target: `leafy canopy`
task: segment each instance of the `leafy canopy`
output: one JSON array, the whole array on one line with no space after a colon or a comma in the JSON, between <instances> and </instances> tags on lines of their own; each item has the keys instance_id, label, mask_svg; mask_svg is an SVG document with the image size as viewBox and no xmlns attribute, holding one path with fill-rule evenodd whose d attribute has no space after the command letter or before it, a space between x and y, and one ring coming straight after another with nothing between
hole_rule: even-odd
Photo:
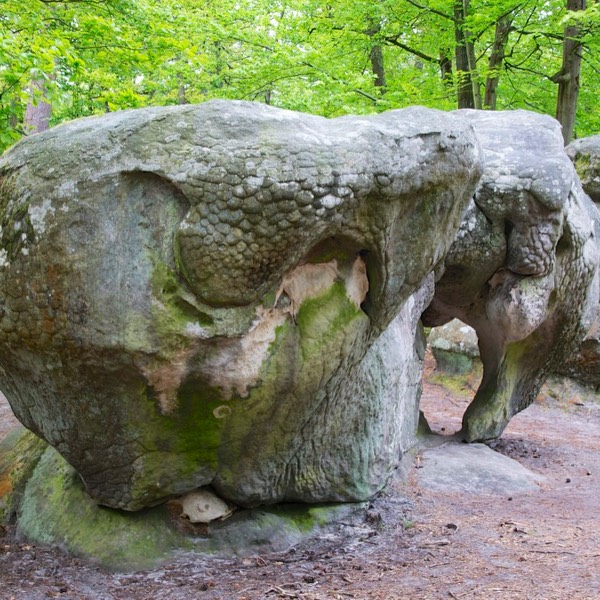
<instances>
[{"instance_id":1,"label":"leafy canopy","mask_svg":"<svg viewBox=\"0 0 600 600\"><path fill-rule=\"evenodd\" d=\"M457 107L457 85L468 75L479 92L490 78L497 78L497 109L526 108L554 115L557 87L552 78L561 68L563 32L567 23L577 23L584 46L576 135L580 137L600 131L600 113L597 109L597 91L600 87L600 10L597 2L579 13L568 13L560 0L464 0L458 4L445 0L266 0L0 0L0 151L23 135L26 105L47 102L52 105L52 124L71 118L134 107L203 101L214 97L256 100L287 108L330 116L352 113L368 113L417 104L448 110ZM457 30L473 50L474 63L467 74L456 69ZM490 64L499 22L510 25L499 66ZM375 76L378 68L385 82ZM457 21L458 8L463 18Z\"/></svg>"}]
</instances>

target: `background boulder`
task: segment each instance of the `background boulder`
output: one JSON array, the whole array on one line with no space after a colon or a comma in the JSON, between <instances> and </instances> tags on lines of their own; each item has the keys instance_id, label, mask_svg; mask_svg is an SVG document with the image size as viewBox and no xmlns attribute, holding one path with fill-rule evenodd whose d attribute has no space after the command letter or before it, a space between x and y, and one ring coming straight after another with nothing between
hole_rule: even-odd
<instances>
[{"instance_id":1,"label":"background boulder","mask_svg":"<svg viewBox=\"0 0 600 600\"><path fill-rule=\"evenodd\" d=\"M457 319L453 319L446 324L433 328L427 338L428 345L430 346L438 368L451 373L466 373L473 369L473 360L479 358L478 340L475 330Z\"/></svg>"},{"instance_id":2,"label":"background boulder","mask_svg":"<svg viewBox=\"0 0 600 600\"><path fill-rule=\"evenodd\" d=\"M577 352L567 357L565 361L557 366L557 372L579 380L596 388L600 387L600 307L599 305L593 324L582 343ZM575 140L566 149L567 154L572 161L580 178L583 189L598 206L600 202L600 135ZM600 239L600 217L594 212L590 211L595 222L596 234L597 239Z\"/></svg>"}]
</instances>

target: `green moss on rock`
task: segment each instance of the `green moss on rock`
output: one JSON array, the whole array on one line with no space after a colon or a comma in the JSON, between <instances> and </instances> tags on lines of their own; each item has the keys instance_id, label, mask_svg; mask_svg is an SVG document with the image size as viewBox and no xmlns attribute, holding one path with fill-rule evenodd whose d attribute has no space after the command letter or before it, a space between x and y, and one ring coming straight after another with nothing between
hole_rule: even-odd
<instances>
[{"instance_id":1,"label":"green moss on rock","mask_svg":"<svg viewBox=\"0 0 600 600\"><path fill-rule=\"evenodd\" d=\"M336 375L358 340L368 331L369 317L349 299L343 281L336 281L330 288L317 296L304 300L298 309L294 322L290 318L276 328L276 336L263 363L258 385L250 390L248 397L234 401L232 413L223 432L222 444L219 453L221 461L215 485L223 496L245 506L254 506L267 502L308 498L315 502L352 498L346 486L356 487L356 482L349 483L349 478L340 478L340 488L331 489L331 482L322 466L331 460L325 445L318 449L307 443L302 432L311 428L327 406L326 386ZM337 419L328 424L328 440L344 434L346 422ZM352 471L355 466L345 462L344 467ZM363 473L355 473L362 480ZM239 489L245 490L240 498Z\"/></svg>"},{"instance_id":2,"label":"green moss on rock","mask_svg":"<svg viewBox=\"0 0 600 600\"><path fill-rule=\"evenodd\" d=\"M169 523L168 511L162 507L137 512L132 514L97 506L85 492L79 476L54 449L48 448L37 465L26 487L19 512L18 532L33 542L59 545L72 554L100 563L105 567L117 570L132 570L152 567L166 557L175 546L181 546L182 541Z\"/></svg>"},{"instance_id":3,"label":"green moss on rock","mask_svg":"<svg viewBox=\"0 0 600 600\"><path fill-rule=\"evenodd\" d=\"M165 505L133 513L98 506L87 495L77 474L53 448L47 448L28 481L19 510L18 533L33 543L54 545L87 561L115 571L132 571L151 568L172 559L183 551L198 555L249 556L257 552L284 551L301 542L312 538L324 531L335 527L340 520L361 519L365 504L325 504L313 506L287 504L236 512L232 518L211 523L200 533L176 515Z\"/></svg>"},{"instance_id":4,"label":"green moss on rock","mask_svg":"<svg viewBox=\"0 0 600 600\"><path fill-rule=\"evenodd\" d=\"M0 444L0 523L6 523L14 517L26 484L42 454L48 446L45 442L23 427L16 427Z\"/></svg>"},{"instance_id":5,"label":"green moss on rock","mask_svg":"<svg viewBox=\"0 0 600 600\"><path fill-rule=\"evenodd\" d=\"M196 547L198 551L218 554L243 556L254 555L258 552L279 552L284 551L303 541L313 538L325 531L335 527L341 521L348 522L355 518L363 520L364 503L351 503L349 504L323 504L311 506L299 504L284 504L236 512L232 518L222 522L215 522L209 526L210 537L200 541Z\"/></svg>"}]
</instances>

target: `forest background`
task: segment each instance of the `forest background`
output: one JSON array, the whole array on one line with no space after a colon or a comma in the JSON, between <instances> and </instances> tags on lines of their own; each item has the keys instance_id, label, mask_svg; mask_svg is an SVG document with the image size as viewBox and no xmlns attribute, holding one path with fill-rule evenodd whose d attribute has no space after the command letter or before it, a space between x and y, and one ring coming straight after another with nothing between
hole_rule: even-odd
<instances>
[{"instance_id":1,"label":"forest background","mask_svg":"<svg viewBox=\"0 0 600 600\"><path fill-rule=\"evenodd\" d=\"M201 102L211 98L244 99L331 117L348 113L370 113L417 104L445 110L457 108L509 109L524 108L555 116L562 122L565 140L600 132L600 4L594 0L522 0L121 0L0 0L0 152L25 135L69 119L128 108Z\"/></svg>"}]
</instances>

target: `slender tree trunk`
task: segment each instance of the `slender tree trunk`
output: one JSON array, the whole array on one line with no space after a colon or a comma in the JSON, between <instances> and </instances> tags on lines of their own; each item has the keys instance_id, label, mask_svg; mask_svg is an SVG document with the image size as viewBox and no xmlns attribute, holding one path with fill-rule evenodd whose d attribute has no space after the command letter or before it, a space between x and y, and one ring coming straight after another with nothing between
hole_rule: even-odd
<instances>
[{"instance_id":1,"label":"slender tree trunk","mask_svg":"<svg viewBox=\"0 0 600 600\"><path fill-rule=\"evenodd\" d=\"M471 42L467 42L466 46L469 68L469 74L471 82L474 108L478 109L482 109L482 102L480 80L476 65L476 60L474 46Z\"/></svg>"},{"instance_id":2,"label":"slender tree trunk","mask_svg":"<svg viewBox=\"0 0 600 600\"><path fill-rule=\"evenodd\" d=\"M471 40L471 32L465 29L464 34L464 38L470 79L473 92L473 100L474 108L481 109L482 105L480 81L477 68L474 44ZM463 14L466 18L469 12L470 0L463 0Z\"/></svg>"},{"instance_id":3,"label":"slender tree trunk","mask_svg":"<svg viewBox=\"0 0 600 600\"><path fill-rule=\"evenodd\" d=\"M373 73L375 77L374 83L381 94L385 94L387 85L382 49L380 45L375 45L371 48L370 55L370 60Z\"/></svg>"},{"instance_id":4,"label":"slender tree trunk","mask_svg":"<svg viewBox=\"0 0 600 600\"><path fill-rule=\"evenodd\" d=\"M375 37L381 32L381 24L376 16L369 17L369 27L365 32L373 42L369 54L369 58L374 79L374 84L381 95L385 94L387 87L383 53L380 41Z\"/></svg>"},{"instance_id":5,"label":"slender tree trunk","mask_svg":"<svg viewBox=\"0 0 600 600\"><path fill-rule=\"evenodd\" d=\"M569 144L574 133L574 129L580 83L580 72L583 46L578 39L580 33L578 27L571 25L565 27L564 36L562 69L551 78L558 86L556 117L562 126L563 137L565 145ZM571 11L580 11L586 9L586 0L567 0L567 9Z\"/></svg>"},{"instance_id":6,"label":"slender tree trunk","mask_svg":"<svg viewBox=\"0 0 600 600\"><path fill-rule=\"evenodd\" d=\"M52 105L46 100L47 92L44 80L33 80L30 85L30 98L26 108L23 127L25 135L29 135L42 132L48 129L52 110Z\"/></svg>"},{"instance_id":7,"label":"slender tree trunk","mask_svg":"<svg viewBox=\"0 0 600 600\"><path fill-rule=\"evenodd\" d=\"M179 83L177 93L177 102L181 105L188 104L187 95L187 86L182 75L178 73L177 78Z\"/></svg>"},{"instance_id":8,"label":"slender tree trunk","mask_svg":"<svg viewBox=\"0 0 600 600\"><path fill-rule=\"evenodd\" d=\"M455 0L454 7L455 37L455 51L456 73L457 88L458 108L475 108L475 102L468 55L464 29L465 13L464 5L462 0Z\"/></svg>"},{"instance_id":9,"label":"slender tree trunk","mask_svg":"<svg viewBox=\"0 0 600 600\"><path fill-rule=\"evenodd\" d=\"M440 53L439 58L439 63L441 78L444 83L448 85L452 84L453 73L453 69L452 60L444 53Z\"/></svg>"},{"instance_id":10,"label":"slender tree trunk","mask_svg":"<svg viewBox=\"0 0 600 600\"><path fill-rule=\"evenodd\" d=\"M505 16L496 23L494 42L492 48L489 60L489 66L488 75L486 79L483 107L492 110L496 110L497 102L497 90L499 79L499 70L501 69L504 59L506 46L512 26L512 17Z\"/></svg>"},{"instance_id":11,"label":"slender tree trunk","mask_svg":"<svg viewBox=\"0 0 600 600\"><path fill-rule=\"evenodd\" d=\"M11 130L15 130L19 127L20 119L18 115L18 111L17 102L14 98L10 101L10 105L8 121L8 125Z\"/></svg>"},{"instance_id":12,"label":"slender tree trunk","mask_svg":"<svg viewBox=\"0 0 600 600\"><path fill-rule=\"evenodd\" d=\"M222 43L218 41L214 43L215 70L215 75L216 77L213 86L218 89L224 87L224 82L222 78L222 73L224 65L224 62L222 58L223 53L222 48Z\"/></svg>"}]
</instances>

